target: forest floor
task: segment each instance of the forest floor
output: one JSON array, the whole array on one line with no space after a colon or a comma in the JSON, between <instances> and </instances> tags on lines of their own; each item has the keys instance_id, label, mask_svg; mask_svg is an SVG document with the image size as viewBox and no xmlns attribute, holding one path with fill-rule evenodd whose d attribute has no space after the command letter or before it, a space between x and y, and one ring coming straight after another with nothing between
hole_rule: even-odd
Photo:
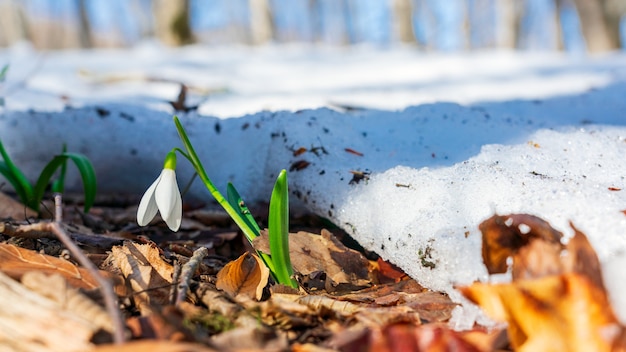
<instances>
[{"instance_id":1,"label":"forest floor","mask_svg":"<svg viewBox=\"0 0 626 352\"><path fill-rule=\"evenodd\" d=\"M490 272L512 271L512 284L478 284L458 289L502 324L454 332L447 323L456 304L445 295L425 289L399 269L368 252L327 221L316 216L291 214L290 254L299 286L298 290L275 284L254 250L224 212L187 205L180 232L173 233L159 220L144 228L136 225L136 199L109 199L83 214L70 198L62 205L63 218L38 219L10 197L0 197L0 217L5 218L0 233L0 350L29 351L287 351L479 351L512 350L534 346L536 350L619 350L626 347L624 330L613 314L603 287L598 261L583 234L579 233L565 246L560 243L561 234L539 218L527 215L495 216L479 225L483 234L483 258ZM67 235L78 248L78 252L70 250L57 238ZM53 218L54 206L50 203L41 214ZM84 265L84 258L98 267L94 272ZM102 289L101 278L112 284L112 290ZM14 221L20 217L29 216L30 221ZM506 263L509 257L514 258L510 270ZM268 244L254 243L257 250Z\"/></svg>"}]
</instances>

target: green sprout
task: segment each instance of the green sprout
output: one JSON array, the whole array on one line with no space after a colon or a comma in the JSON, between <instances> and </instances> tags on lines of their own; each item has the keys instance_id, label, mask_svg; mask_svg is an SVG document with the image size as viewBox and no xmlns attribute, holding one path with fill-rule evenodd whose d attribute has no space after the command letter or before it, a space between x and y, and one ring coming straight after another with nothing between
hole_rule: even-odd
<instances>
[{"instance_id":1,"label":"green sprout","mask_svg":"<svg viewBox=\"0 0 626 352\"><path fill-rule=\"evenodd\" d=\"M3 67L0 71L0 81L1 83L4 79L9 68L9 65L7 64L3 66Z\"/></svg>"},{"instance_id":2,"label":"green sprout","mask_svg":"<svg viewBox=\"0 0 626 352\"><path fill-rule=\"evenodd\" d=\"M252 244L253 240L261 235L261 230L239 193L230 182L227 186L227 197L223 196L215 186L208 176L185 131L177 116L173 116L174 122L186 152L176 147L169 152L161 175L146 192L138 208L138 223L142 226L146 224L160 211L162 217L173 231L177 230L180 223L179 210L181 206L178 202L179 192L174 178L175 160L173 152L177 151L191 163L196 173L214 198L223 208L241 230L248 241ZM277 283L297 288L297 282L293 277L293 269L290 260L288 242L288 197L287 174L283 169L277 178L270 201L269 230L270 254L257 251L259 256L270 271L273 278ZM164 173L171 176L165 177Z\"/></svg>"},{"instance_id":3,"label":"green sprout","mask_svg":"<svg viewBox=\"0 0 626 352\"><path fill-rule=\"evenodd\" d=\"M67 152L65 145L61 154L55 156L44 168L39 176L35 185L32 185L25 175L13 162L0 141L0 155L3 161L0 161L0 174L11 184L22 203L39 213L39 206L48 187L54 175L59 168L61 169L59 177L52 183L51 188L53 192L63 193L68 159L75 163L83 182L85 198L84 207L84 212L88 212L95 200L96 188L96 178L93 166L87 157L81 154Z\"/></svg>"},{"instance_id":4,"label":"green sprout","mask_svg":"<svg viewBox=\"0 0 626 352\"><path fill-rule=\"evenodd\" d=\"M5 65L4 65L0 71L0 82L1 84L4 80L7 72L9 68L9 65L7 64ZM4 107L4 97L0 96L0 107Z\"/></svg>"}]
</instances>

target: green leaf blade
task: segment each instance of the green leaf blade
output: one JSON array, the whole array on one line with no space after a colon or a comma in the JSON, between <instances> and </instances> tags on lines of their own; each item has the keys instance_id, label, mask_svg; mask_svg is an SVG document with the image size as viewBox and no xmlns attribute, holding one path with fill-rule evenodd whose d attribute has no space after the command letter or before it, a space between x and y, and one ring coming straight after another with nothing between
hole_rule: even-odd
<instances>
[{"instance_id":1,"label":"green leaf blade","mask_svg":"<svg viewBox=\"0 0 626 352\"><path fill-rule=\"evenodd\" d=\"M5 173L2 173L12 185L20 197L22 202L33 209L37 209L32 204L34 197L34 192L33 187L28 179L22 171L15 165L6 151L1 141L0 142L0 156L2 156ZM5 176L10 174L10 179Z\"/></svg>"},{"instance_id":2,"label":"green leaf blade","mask_svg":"<svg viewBox=\"0 0 626 352\"><path fill-rule=\"evenodd\" d=\"M5 178L11 185L14 189L20 199L21 202L28 206L29 199L29 195L27 194L26 190L23 189L22 184L15 176L7 166L5 162L0 162L0 174L5 177Z\"/></svg>"},{"instance_id":3,"label":"green leaf blade","mask_svg":"<svg viewBox=\"0 0 626 352\"><path fill-rule=\"evenodd\" d=\"M58 168L64 164L68 158L73 161L79 171L83 183L85 200L84 205L84 211L88 212L93 205L97 189L96 176L93 166L87 157L81 154L73 153L63 153L63 154L55 156L44 168L38 179L34 189L35 209L39 208L38 206L43 198L46 189L52 177Z\"/></svg>"},{"instance_id":4,"label":"green leaf blade","mask_svg":"<svg viewBox=\"0 0 626 352\"><path fill-rule=\"evenodd\" d=\"M290 259L289 248L289 237L288 188L287 175L286 170L282 170L277 179L271 197L268 224L269 222L269 237L271 256L275 271L275 275L279 283L296 288L298 287L297 281L293 277L293 270Z\"/></svg>"}]
</instances>

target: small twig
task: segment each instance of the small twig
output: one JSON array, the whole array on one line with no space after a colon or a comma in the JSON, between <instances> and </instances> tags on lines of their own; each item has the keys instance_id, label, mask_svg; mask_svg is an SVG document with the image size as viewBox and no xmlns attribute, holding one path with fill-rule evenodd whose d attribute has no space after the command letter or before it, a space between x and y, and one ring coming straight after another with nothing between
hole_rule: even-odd
<instances>
[{"instance_id":1,"label":"small twig","mask_svg":"<svg viewBox=\"0 0 626 352\"><path fill-rule=\"evenodd\" d=\"M54 203L55 207L54 220L57 223L62 223L63 218L62 199L62 195L59 193L55 193L54 196Z\"/></svg>"},{"instance_id":2,"label":"small twig","mask_svg":"<svg viewBox=\"0 0 626 352\"><path fill-rule=\"evenodd\" d=\"M11 237L15 237L33 239L48 238L53 239L57 238L55 234L50 231L46 223L39 223L20 225L13 225L10 223L0 223L0 234L1 234ZM116 238L105 235L90 233L92 234L77 233L66 230L73 241L89 246L101 248L109 248L115 245L120 245L124 242L122 238Z\"/></svg>"},{"instance_id":3,"label":"small twig","mask_svg":"<svg viewBox=\"0 0 626 352\"><path fill-rule=\"evenodd\" d=\"M56 238L49 230L46 223L38 223L26 225L21 225L15 226L9 223L0 223L0 233L12 237L16 237L33 239L46 238Z\"/></svg>"},{"instance_id":4,"label":"small twig","mask_svg":"<svg viewBox=\"0 0 626 352\"><path fill-rule=\"evenodd\" d=\"M174 268L174 272L172 278L172 282L176 284L179 280L181 272L181 265L180 261L178 257L174 257L174 261L173 264ZM177 297L177 285L175 284L171 286L168 299L169 304L173 305L174 304Z\"/></svg>"},{"instance_id":5,"label":"small twig","mask_svg":"<svg viewBox=\"0 0 626 352\"><path fill-rule=\"evenodd\" d=\"M178 286L178 292L176 300L176 305L178 305L186 300L187 292L188 291L191 279L197 268L202 261L208 254L208 249L205 247L200 247L199 249L195 250L193 256L189 260L182 268L180 279Z\"/></svg>"}]
</instances>

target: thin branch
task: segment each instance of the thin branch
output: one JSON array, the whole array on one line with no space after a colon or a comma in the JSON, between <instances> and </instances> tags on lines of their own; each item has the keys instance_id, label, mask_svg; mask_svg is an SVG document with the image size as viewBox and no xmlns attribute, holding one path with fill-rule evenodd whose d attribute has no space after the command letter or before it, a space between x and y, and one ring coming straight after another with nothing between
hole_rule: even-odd
<instances>
[{"instance_id":1,"label":"thin branch","mask_svg":"<svg viewBox=\"0 0 626 352\"><path fill-rule=\"evenodd\" d=\"M172 280L173 283L177 283L179 280L181 272L181 263L178 257L179 256L176 256L173 263L174 269ZM168 299L169 304L173 305L176 301L177 295L177 285L175 284L171 286Z\"/></svg>"},{"instance_id":2,"label":"thin branch","mask_svg":"<svg viewBox=\"0 0 626 352\"><path fill-rule=\"evenodd\" d=\"M54 198L55 202L55 222L51 223L47 223L48 230L56 235L59 239L83 267L88 270L91 275L98 283L105 302L106 309L111 317L114 327L113 336L115 344L123 344L125 340L124 331L124 324L114 289L110 281L103 277L94 263L86 257L82 250L74 243L70 237L61 226L62 212L62 200L60 194L55 194Z\"/></svg>"},{"instance_id":3,"label":"thin branch","mask_svg":"<svg viewBox=\"0 0 626 352\"><path fill-rule=\"evenodd\" d=\"M49 232L50 231L55 234L57 237L66 247L83 267L88 270L91 275L98 283L105 302L106 308L113 322L114 326L113 338L116 344L123 344L125 340L124 331L124 324L121 313L118 306L118 302L111 282L103 277L94 263L87 258L82 251L71 239L59 223L46 223Z\"/></svg>"},{"instance_id":4,"label":"thin branch","mask_svg":"<svg viewBox=\"0 0 626 352\"><path fill-rule=\"evenodd\" d=\"M0 223L0 233L7 236L32 239L49 238L53 239L56 238L55 234L51 232L47 224L48 223L39 223L19 225L14 225L10 223ZM115 245L120 245L123 243L123 239L95 233L86 234L82 233L76 233L66 229L69 235L72 240L87 246L91 246L101 248L109 248Z\"/></svg>"},{"instance_id":5,"label":"thin branch","mask_svg":"<svg viewBox=\"0 0 626 352\"><path fill-rule=\"evenodd\" d=\"M186 300L187 292L189 288L190 282L192 277L199 265L202 261L208 254L208 249L205 247L200 247L199 249L195 250L193 256L189 260L182 268L180 277L180 281L178 285L178 294L176 300L176 305L178 305Z\"/></svg>"}]
</instances>

